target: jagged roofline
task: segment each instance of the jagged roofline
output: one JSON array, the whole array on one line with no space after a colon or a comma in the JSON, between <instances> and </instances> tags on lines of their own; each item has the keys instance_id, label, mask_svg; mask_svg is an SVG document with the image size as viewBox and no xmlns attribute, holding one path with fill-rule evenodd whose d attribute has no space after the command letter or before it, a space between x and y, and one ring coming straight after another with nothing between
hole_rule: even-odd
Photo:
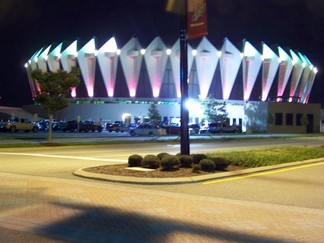
<instances>
[{"instance_id":1,"label":"jagged roofline","mask_svg":"<svg viewBox=\"0 0 324 243\"><path fill-rule=\"evenodd\" d=\"M289 89L290 100L297 97L298 102L307 103L317 70L305 55L300 53L296 54L291 50L289 50L290 55L280 47L274 51L263 42L262 54L246 40L241 51L225 37L221 49L217 50L213 44L204 36L195 50L188 44L188 69L189 74L194 60L196 64L199 89L200 93L199 97L203 99L207 96L218 64L220 67L223 100L229 99L240 68L242 68L243 78L243 100L248 100L257 81L258 74L262 71L262 100L266 100L276 75L278 76L277 85L277 97L282 97L286 89L287 84L290 78L291 82ZM43 71L56 71L60 67L69 72L72 66L78 65L81 70L83 81L89 97L93 97L95 93L95 80L96 63L97 59L108 97L113 97L116 86L117 61L120 60L130 97L135 97L137 92L140 73L145 62L152 91L153 97L159 97L167 61L170 60L173 82L175 86L177 97L181 96L179 79L180 75L179 51L180 47L178 39L169 49L160 37L156 37L144 50L136 37L131 38L120 50L113 36L101 47L97 49L93 38L77 51L77 41L72 42L62 53L62 43L57 46L50 45L37 51L26 64L29 70L41 69ZM73 97L77 97L76 89L73 89Z\"/></svg>"}]
</instances>

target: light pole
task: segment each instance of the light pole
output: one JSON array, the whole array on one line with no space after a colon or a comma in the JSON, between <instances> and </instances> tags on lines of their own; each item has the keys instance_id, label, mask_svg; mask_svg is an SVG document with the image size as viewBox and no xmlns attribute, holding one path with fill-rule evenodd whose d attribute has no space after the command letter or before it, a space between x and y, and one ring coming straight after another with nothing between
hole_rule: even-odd
<instances>
[{"instance_id":1,"label":"light pole","mask_svg":"<svg viewBox=\"0 0 324 243\"><path fill-rule=\"evenodd\" d=\"M189 113L186 104L188 97L188 64L187 41L187 14L183 15L185 16L181 16L181 20L180 41L180 77L181 99L181 105L180 112L181 122L180 120L181 126L181 152L179 152L183 155L189 155L190 153L189 130L188 131ZM187 1L184 1L185 9L187 9Z\"/></svg>"},{"instance_id":2,"label":"light pole","mask_svg":"<svg viewBox=\"0 0 324 243\"><path fill-rule=\"evenodd\" d=\"M198 38L204 36L208 34L207 27L207 17L206 0L169 0L167 3L167 11L176 13L180 15L180 28L181 26L180 35L180 76L181 98L181 110L180 114L181 118L181 154L186 155L190 155L189 134L188 126L189 118L188 108L187 110L186 104L188 97L188 64L187 41L189 39L193 39Z\"/></svg>"}]
</instances>

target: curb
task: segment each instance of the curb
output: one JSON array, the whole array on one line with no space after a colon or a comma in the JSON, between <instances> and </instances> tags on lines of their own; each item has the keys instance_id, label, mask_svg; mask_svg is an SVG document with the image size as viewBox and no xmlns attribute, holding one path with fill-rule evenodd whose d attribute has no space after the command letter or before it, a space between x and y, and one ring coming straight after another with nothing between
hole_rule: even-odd
<instances>
[{"instance_id":1,"label":"curb","mask_svg":"<svg viewBox=\"0 0 324 243\"><path fill-rule=\"evenodd\" d=\"M284 168L292 167L300 165L309 164L324 161L324 158L320 158L316 159L313 159L302 161L281 164L277 165L260 167L228 172L224 172L207 175L198 176L190 177L168 178L144 178L138 177L120 176L103 174L95 173L88 172L84 170L85 168L78 169L77 171L73 172L74 175L85 178L113 182L133 184L154 185L183 184L204 182L209 180L222 179L226 178L251 174L259 172L269 171Z\"/></svg>"}]
</instances>

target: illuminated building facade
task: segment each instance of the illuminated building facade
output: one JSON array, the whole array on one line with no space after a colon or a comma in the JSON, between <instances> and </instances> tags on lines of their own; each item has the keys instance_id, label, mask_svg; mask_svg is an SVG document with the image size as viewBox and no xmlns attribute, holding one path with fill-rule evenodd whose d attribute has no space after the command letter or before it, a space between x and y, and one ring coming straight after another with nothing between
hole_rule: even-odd
<instances>
[{"instance_id":1,"label":"illuminated building facade","mask_svg":"<svg viewBox=\"0 0 324 243\"><path fill-rule=\"evenodd\" d=\"M114 36L101 46L97 48L95 38L78 48L79 43L75 41L65 48L63 43L56 46L51 45L35 52L26 65L31 90L33 97L39 90L36 80L32 79L30 74L32 70L39 69L45 72L63 69L69 72L72 66L76 66L80 68L82 76L82 84L73 88L70 96L71 104L79 104L83 102L111 104L121 100L132 103L158 102L170 102L177 105L181 96L180 87L180 45L179 40L172 44L167 44L159 37L154 38L149 45L144 48L136 37L131 38L124 46L118 46ZM189 97L199 102L209 96L225 102L239 104L236 110L228 106L230 116L236 121L240 119L244 124L246 102L258 101L287 102L302 104L307 104L316 75L317 69L305 55L299 52L297 54L292 50L285 50L281 47L271 48L263 42L259 49L244 39L242 49L237 48L229 39L225 38L218 50L213 42L204 37L195 48L188 44L188 67ZM198 114L193 116L193 122L197 122Z\"/></svg>"}]
</instances>

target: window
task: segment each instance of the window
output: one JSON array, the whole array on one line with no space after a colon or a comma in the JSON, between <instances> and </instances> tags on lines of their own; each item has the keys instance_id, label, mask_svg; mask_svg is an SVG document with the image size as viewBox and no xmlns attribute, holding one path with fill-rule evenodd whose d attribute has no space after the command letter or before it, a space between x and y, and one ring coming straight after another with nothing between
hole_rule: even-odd
<instances>
[{"instance_id":1,"label":"window","mask_svg":"<svg viewBox=\"0 0 324 243\"><path fill-rule=\"evenodd\" d=\"M286 125L288 126L292 126L293 124L293 114L291 113L287 113L286 116Z\"/></svg>"},{"instance_id":2,"label":"window","mask_svg":"<svg viewBox=\"0 0 324 243\"><path fill-rule=\"evenodd\" d=\"M275 125L283 125L283 114L281 113L275 113Z\"/></svg>"},{"instance_id":3,"label":"window","mask_svg":"<svg viewBox=\"0 0 324 243\"><path fill-rule=\"evenodd\" d=\"M296 125L298 126L302 126L302 115L303 114L299 113L297 114L296 115Z\"/></svg>"}]
</instances>

